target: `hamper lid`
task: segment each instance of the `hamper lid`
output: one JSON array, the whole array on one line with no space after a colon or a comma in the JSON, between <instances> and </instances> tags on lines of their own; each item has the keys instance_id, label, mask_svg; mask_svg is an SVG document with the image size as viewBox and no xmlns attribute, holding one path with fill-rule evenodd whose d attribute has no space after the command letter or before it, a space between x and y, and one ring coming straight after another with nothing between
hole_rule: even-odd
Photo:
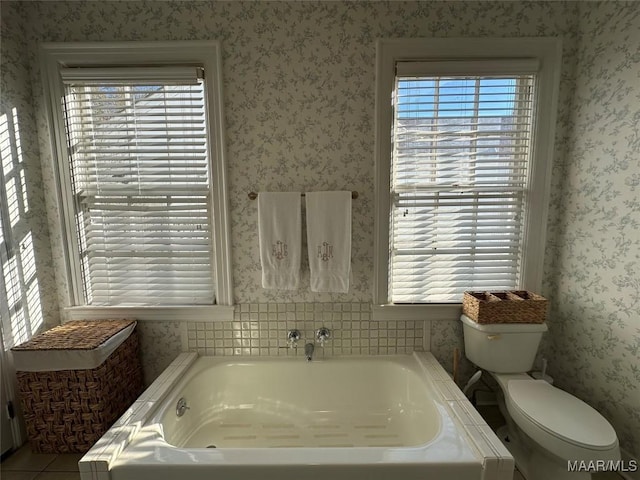
<instances>
[{"instance_id":1,"label":"hamper lid","mask_svg":"<svg viewBox=\"0 0 640 480\"><path fill-rule=\"evenodd\" d=\"M72 321L53 328L35 336L30 340L12 348L11 351L56 350L90 350L98 347L110 338L122 330L135 323L135 320L121 320L79 321Z\"/></svg>"},{"instance_id":2,"label":"hamper lid","mask_svg":"<svg viewBox=\"0 0 640 480\"><path fill-rule=\"evenodd\" d=\"M12 348L13 361L16 371L28 371L32 372L93 369L101 365L122 344L127 340L135 328L136 320L105 320L103 321L73 321L54 328L36 336L27 342Z\"/></svg>"}]
</instances>

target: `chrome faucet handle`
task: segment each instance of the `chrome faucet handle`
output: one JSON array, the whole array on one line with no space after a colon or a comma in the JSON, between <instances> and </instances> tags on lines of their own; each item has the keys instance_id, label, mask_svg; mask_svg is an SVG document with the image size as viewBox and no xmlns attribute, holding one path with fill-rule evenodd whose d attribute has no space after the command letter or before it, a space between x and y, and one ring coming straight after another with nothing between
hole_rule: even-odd
<instances>
[{"instance_id":1,"label":"chrome faucet handle","mask_svg":"<svg viewBox=\"0 0 640 480\"><path fill-rule=\"evenodd\" d=\"M322 347L323 346L325 341L329 339L331 335L331 333L329 329L325 327L322 327L316 331L316 338Z\"/></svg>"},{"instance_id":2,"label":"chrome faucet handle","mask_svg":"<svg viewBox=\"0 0 640 480\"><path fill-rule=\"evenodd\" d=\"M300 331L296 329L292 329L288 331L287 337L287 341L291 349L292 348L296 348L297 346L297 342L300 340L301 336Z\"/></svg>"}]
</instances>

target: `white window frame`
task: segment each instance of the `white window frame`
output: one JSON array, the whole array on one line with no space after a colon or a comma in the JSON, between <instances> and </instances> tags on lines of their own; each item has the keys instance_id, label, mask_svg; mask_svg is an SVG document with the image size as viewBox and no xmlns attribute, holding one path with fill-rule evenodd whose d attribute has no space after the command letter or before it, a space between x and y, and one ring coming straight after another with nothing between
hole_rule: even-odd
<instances>
[{"instance_id":1,"label":"white window frame","mask_svg":"<svg viewBox=\"0 0 640 480\"><path fill-rule=\"evenodd\" d=\"M543 266L554 144L555 128L561 65L561 42L558 38L546 37L523 37L519 38L449 38L383 39L377 42L376 84L375 201L373 319L412 320L456 320L461 312L461 304L425 304L403 305L389 303L389 242L391 201L390 188L391 136L393 117L392 98L395 87L396 63L402 61L458 61L535 59L540 66L537 76L538 86L532 137L532 162L530 172L529 208L526 215L523 234L524 238L520 288L539 291L542 283Z\"/></svg>"},{"instance_id":2,"label":"white window frame","mask_svg":"<svg viewBox=\"0 0 640 480\"><path fill-rule=\"evenodd\" d=\"M62 241L67 247L63 249L68 285L64 309L67 319L86 318L97 319L127 316L142 320L231 320L233 316L233 303L230 232L224 135L221 51L219 41L174 41L170 42L113 42L45 43L40 46L41 68L50 134L53 170L56 174L57 198L61 229ZM82 305L83 295L79 255L74 222L74 209L61 98L65 95L59 69L70 67L141 67L172 65L191 65L204 67L205 73L205 92L208 114L207 125L211 176L213 263L216 299L216 305L209 306L107 307Z\"/></svg>"}]
</instances>

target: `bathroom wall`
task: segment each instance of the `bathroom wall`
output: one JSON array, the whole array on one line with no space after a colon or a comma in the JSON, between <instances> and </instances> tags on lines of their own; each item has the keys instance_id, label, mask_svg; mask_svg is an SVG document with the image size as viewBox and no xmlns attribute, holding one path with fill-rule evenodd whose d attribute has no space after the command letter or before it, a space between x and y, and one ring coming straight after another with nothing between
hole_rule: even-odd
<instances>
[{"instance_id":1,"label":"bathroom wall","mask_svg":"<svg viewBox=\"0 0 640 480\"><path fill-rule=\"evenodd\" d=\"M506 36L567 35L575 20L574 5L552 2L195 2L134 2L50 1L29 3L30 62L35 65L38 41L79 41L219 39L222 43L225 118L230 187L235 302L368 302L371 298L371 284L373 233L373 173L375 74L375 42L377 38L447 36ZM338 189L357 190L361 195L353 204L353 280L349 294L321 294L309 292L308 269L303 264L303 280L299 290L288 292L260 289L260 267L256 236L257 203L247 198L249 191L272 190L315 190ZM47 140L37 71L34 86L41 140ZM44 176L48 186L53 186L53 173L45 142L43 146ZM55 258L59 263L62 239L52 230ZM55 214L55 188L47 191L50 212ZM58 283L63 291L66 287L66 279L61 276Z\"/></svg>"},{"instance_id":2,"label":"bathroom wall","mask_svg":"<svg viewBox=\"0 0 640 480\"><path fill-rule=\"evenodd\" d=\"M6 227L0 240L0 270L8 296L0 289L0 312L2 316L3 340L6 349L24 341L43 328L56 325L60 322L55 279L48 228L35 117L32 103L31 66L27 55L26 10L22 5L1 2L0 53L0 89L2 93L0 101L0 178L5 196L2 200L1 212Z\"/></svg>"},{"instance_id":3,"label":"bathroom wall","mask_svg":"<svg viewBox=\"0 0 640 480\"><path fill-rule=\"evenodd\" d=\"M36 66L37 43L44 41L82 41L220 39L223 53L223 80L232 228L234 292L240 316L246 306L271 303L312 305L330 313L336 304L350 304L349 310L370 301L372 292L374 111L375 89L375 44L376 38L450 36L562 36L569 50L577 17L575 4L556 2L162 2L25 2L28 12L29 62ZM353 204L353 278L349 294L319 294L308 291L308 269L304 261L301 289L290 293L262 290L256 230L257 209L247 192L265 190L324 190L328 189L356 190L361 194ZM185 345L184 331L198 332L197 327L176 322L154 322L141 325L142 343L151 378ZM462 343L460 323L435 319L417 327L412 338L419 343L421 339L451 369L453 350ZM33 74L34 103L37 115L49 218L57 219L54 182L38 71ZM52 226L51 239L61 308L67 286L62 260L63 242L59 229ZM353 353L352 349L341 349L336 353ZM563 86L563 92L570 92L570 86ZM467 374L470 365L462 362Z\"/></svg>"},{"instance_id":4,"label":"bathroom wall","mask_svg":"<svg viewBox=\"0 0 640 480\"><path fill-rule=\"evenodd\" d=\"M556 159L554 178L561 179L554 190L554 211L549 224L548 260L546 292L551 299L550 332L544 351L550 363L550 371L559 385L586 401L603 413L614 425L623 447L636 457L640 457L640 131L640 2L586 3L580 5L579 38L574 56L577 68L574 94L570 104L571 113L568 134L558 147L566 151Z\"/></svg>"},{"instance_id":5,"label":"bathroom wall","mask_svg":"<svg viewBox=\"0 0 640 480\"><path fill-rule=\"evenodd\" d=\"M638 71L637 4L578 2L337 2L136 2L51 1L47 2L9 2L25 21L26 43L12 30L7 69L22 72L32 66L32 85L16 76L12 87L27 106L33 97L34 113L21 137L34 149L39 140L44 184L39 183L38 163L33 160L33 191L35 208L48 213L52 256L57 278L47 280L48 289L57 284L57 305L64 307L67 284L62 257L64 245L58 223L53 171L37 61L37 43L44 41L92 41L218 39L222 44L225 121L229 170L236 321L219 324L167 322L143 322L140 327L147 380L153 379L182 348L208 352L292 354L281 346L292 315L304 312L303 327L331 320L340 334L332 353L386 353L392 338L396 349L425 344L450 370L453 348L462 346L460 323L436 319L410 324L373 324L368 313L372 287L375 42L376 38L486 36L558 36L563 38L563 62L545 285L544 293L552 299L551 332L545 351L558 382L603 411L616 427L625 448L638 454L638 353L640 346L638 319L638 134ZM314 294L308 289L308 269L303 265L303 282L298 292L275 292L261 289L256 231L257 205L246 197L249 191L353 189L361 194L353 204L353 281L349 294ZM51 273L46 257L43 268ZM47 312L57 322L57 312Z\"/></svg>"}]
</instances>

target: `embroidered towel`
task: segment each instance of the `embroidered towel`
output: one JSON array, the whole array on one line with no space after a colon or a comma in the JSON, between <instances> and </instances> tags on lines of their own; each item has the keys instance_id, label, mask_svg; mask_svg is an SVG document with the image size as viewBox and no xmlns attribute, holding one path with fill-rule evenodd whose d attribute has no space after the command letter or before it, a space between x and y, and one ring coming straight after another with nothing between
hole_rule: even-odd
<instances>
[{"instance_id":1,"label":"embroidered towel","mask_svg":"<svg viewBox=\"0 0 640 480\"><path fill-rule=\"evenodd\" d=\"M301 192L261 192L258 196L258 220L260 255L262 267L262 286L266 289L274 289L293 290L298 288L300 275L301 247Z\"/></svg>"},{"instance_id":2,"label":"embroidered towel","mask_svg":"<svg viewBox=\"0 0 640 480\"><path fill-rule=\"evenodd\" d=\"M310 282L311 290L315 292L330 292L347 293L349 289L349 280L351 269L351 191L338 191L334 192L306 192L307 237L310 271Z\"/></svg>"}]
</instances>

